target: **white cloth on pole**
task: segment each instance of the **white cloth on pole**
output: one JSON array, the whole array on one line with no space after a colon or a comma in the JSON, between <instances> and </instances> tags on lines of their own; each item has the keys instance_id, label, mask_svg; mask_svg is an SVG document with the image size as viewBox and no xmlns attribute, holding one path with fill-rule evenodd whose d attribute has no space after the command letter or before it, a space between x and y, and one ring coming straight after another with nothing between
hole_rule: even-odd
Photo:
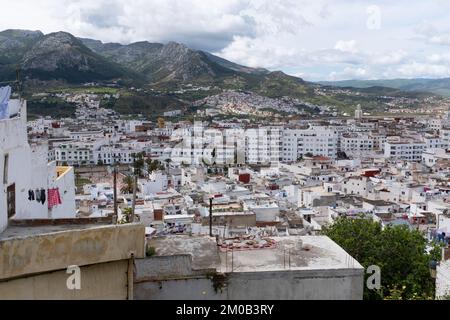
<instances>
[{"instance_id":1,"label":"white cloth on pole","mask_svg":"<svg viewBox=\"0 0 450 320\"><path fill-rule=\"evenodd\" d=\"M7 119L10 117L9 108L9 101L11 93L11 89L10 85L5 87L0 87L0 119Z\"/></svg>"}]
</instances>

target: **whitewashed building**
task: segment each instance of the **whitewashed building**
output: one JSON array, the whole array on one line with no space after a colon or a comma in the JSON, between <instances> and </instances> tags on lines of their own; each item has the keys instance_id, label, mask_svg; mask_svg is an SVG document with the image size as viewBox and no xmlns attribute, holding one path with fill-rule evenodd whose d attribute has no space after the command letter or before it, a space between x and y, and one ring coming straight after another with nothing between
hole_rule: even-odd
<instances>
[{"instance_id":1,"label":"whitewashed building","mask_svg":"<svg viewBox=\"0 0 450 320\"><path fill-rule=\"evenodd\" d=\"M0 119L0 181L3 190L0 194L0 232L7 227L9 219L64 218L75 217L76 213L75 206L75 195L74 172L72 167L58 167L54 162L48 163L48 148L46 144L42 144L30 146L27 137L27 116L25 100L10 100L5 108L16 109L18 113L10 113ZM49 190L57 189L60 197L61 203L55 206L49 205L48 198Z\"/></svg>"}]
</instances>

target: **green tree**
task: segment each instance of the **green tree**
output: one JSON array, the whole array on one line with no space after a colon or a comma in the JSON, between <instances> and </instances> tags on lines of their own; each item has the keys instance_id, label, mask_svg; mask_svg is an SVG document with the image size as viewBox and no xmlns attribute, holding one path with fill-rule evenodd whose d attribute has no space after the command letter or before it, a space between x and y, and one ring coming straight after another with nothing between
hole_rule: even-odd
<instances>
[{"instance_id":1,"label":"green tree","mask_svg":"<svg viewBox=\"0 0 450 320\"><path fill-rule=\"evenodd\" d=\"M142 174L142 170L145 164L144 158L145 154L144 152L139 152L141 153L134 154L132 155L134 160L133 163L133 167L137 176L139 176Z\"/></svg>"},{"instance_id":2,"label":"green tree","mask_svg":"<svg viewBox=\"0 0 450 320\"><path fill-rule=\"evenodd\" d=\"M155 160L148 158L146 161L147 166L147 170L149 174L153 172L154 171L161 169L161 163L157 160Z\"/></svg>"},{"instance_id":3,"label":"green tree","mask_svg":"<svg viewBox=\"0 0 450 320\"><path fill-rule=\"evenodd\" d=\"M354 219L342 217L338 219L334 224L324 229L323 233L328 236L338 244L360 263L365 269L371 265L378 265L381 270L381 291L371 290L364 286L364 299L427 299L434 296L435 282L430 273L430 262L440 260L439 251L436 246L430 253L426 252L427 241L419 230L411 230L406 226L388 226L382 229L380 224L371 220L362 218ZM366 278L371 275L366 273Z\"/></svg>"}]
</instances>

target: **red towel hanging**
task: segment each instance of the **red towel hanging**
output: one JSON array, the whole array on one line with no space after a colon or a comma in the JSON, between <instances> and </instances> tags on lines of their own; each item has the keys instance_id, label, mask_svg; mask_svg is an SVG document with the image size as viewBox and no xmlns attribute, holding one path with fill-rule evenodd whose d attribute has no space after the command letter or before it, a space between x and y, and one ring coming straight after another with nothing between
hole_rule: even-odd
<instances>
[{"instance_id":1,"label":"red towel hanging","mask_svg":"<svg viewBox=\"0 0 450 320\"><path fill-rule=\"evenodd\" d=\"M51 188L53 189L48 189L48 208L51 209L52 207L62 204L60 195L59 190L58 188Z\"/></svg>"}]
</instances>

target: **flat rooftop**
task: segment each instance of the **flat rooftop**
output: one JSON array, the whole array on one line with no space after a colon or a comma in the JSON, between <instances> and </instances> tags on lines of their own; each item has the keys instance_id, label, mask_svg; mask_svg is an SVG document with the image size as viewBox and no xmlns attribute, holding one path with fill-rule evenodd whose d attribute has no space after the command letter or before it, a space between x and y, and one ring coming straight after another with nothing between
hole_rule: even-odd
<instances>
[{"instance_id":1,"label":"flat rooftop","mask_svg":"<svg viewBox=\"0 0 450 320\"><path fill-rule=\"evenodd\" d=\"M361 265L345 251L327 236L290 236L288 237L270 237L277 242L276 248L248 250L229 252L220 252L221 260L221 272L231 271L231 261L233 258L233 272L261 272L291 270L324 270L347 269L364 269ZM295 245L301 243L303 245Z\"/></svg>"},{"instance_id":2,"label":"flat rooftop","mask_svg":"<svg viewBox=\"0 0 450 320\"><path fill-rule=\"evenodd\" d=\"M9 226L4 232L0 233L0 280L24 276L30 274L66 269L68 265L76 265L81 266L120 260L129 259L132 252L137 259L145 257L144 243L145 235L145 225L134 223L120 225L87 223L82 225L74 223L55 225L31 225Z\"/></svg>"},{"instance_id":3,"label":"flat rooftop","mask_svg":"<svg viewBox=\"0 0 450 320\"><path fill-rule=\"evenodd\" d=\"M109 226L113 226L109 223L105 223L103 224L75 224L55 225L33 226L8 226L4 231L0 233L0 241L13 239L20 238L25 238L50 234L61 232L76 230L84 230L100 228Z\"/></svg>"}]
</instances>

